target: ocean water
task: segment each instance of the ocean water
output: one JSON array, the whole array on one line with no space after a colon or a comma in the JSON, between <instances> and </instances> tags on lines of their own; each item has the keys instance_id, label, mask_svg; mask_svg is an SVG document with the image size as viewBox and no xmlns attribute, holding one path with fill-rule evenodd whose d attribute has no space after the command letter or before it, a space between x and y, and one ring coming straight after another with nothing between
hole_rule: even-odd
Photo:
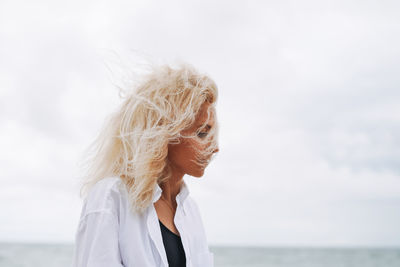
<instances>
[{"instance_id":1,"label":"ocean water","mask_svg":"<svg viewBox=\"0 0 400 267\"><path fill-rule=\"evenodd\" d=\"M210 250L214 253L215 267L301 267L400 267L400 248L295 248L278 248L268 247L264 248L256 247L210 247ZM32 244L0 243L0 267L70 267L73 249L73 244Z\"/></svg>"},{"instance_id":2,"label":"ocean water","mask_svg":"<svg viewBox=\"0 0 400 267\"><path fill-rule=\"evenodd\" d=\"M400 248L385 249L371 248L368 249L364 248L275 248L229 247L215 247L211 249L214 253L215 257L215 267L238 267L240 266L262 267L400 267Z\"/></svg>"}]
</instances>

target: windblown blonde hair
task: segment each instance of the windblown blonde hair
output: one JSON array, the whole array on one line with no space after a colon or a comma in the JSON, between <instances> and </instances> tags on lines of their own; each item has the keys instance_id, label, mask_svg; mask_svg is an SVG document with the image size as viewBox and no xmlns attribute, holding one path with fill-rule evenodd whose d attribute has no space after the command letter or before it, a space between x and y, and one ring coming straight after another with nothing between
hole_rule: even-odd
<instances>
[{"instance_id":1,"label":"windblown blonde hair","mask_svg":"<svg viewBox=\"0 0 400 267\"><path fill-rule=\"evenodd\" d=\"M122 104L106 121L99 135L87 150L86 171L80 193L81 197L86 196L92 186L101 179L112 176L119 176L127 187L132 211L142 212L151 204L156 182L160 185L171 176L168 159L168 145L180 143L183 138L196 138L197 142L206 144L205 149L196 151L196 161L205 164L217 147L217 124L216 119L213 127L205 138L198 138L197 135L202 128L192 135L182 135L182 131L192 126L203 103L209 102L208 118L201 127L204 127L210 118L210 111L215 109L215 105L217 98L217 87L214 81L206 75L198 73L191 65L182 64L175 68L165 65L152 67L150 73L143 75L142 81L134 88L127 91Z\"/></svg>"}]
</instances>

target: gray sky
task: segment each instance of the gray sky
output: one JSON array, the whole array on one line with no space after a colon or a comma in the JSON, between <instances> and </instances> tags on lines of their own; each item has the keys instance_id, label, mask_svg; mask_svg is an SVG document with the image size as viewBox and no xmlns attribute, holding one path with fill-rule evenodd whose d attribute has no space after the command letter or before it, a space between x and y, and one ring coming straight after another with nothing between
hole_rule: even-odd
<instances>
[{"instance_id":1,"label":"gray sky","mask_svg":"<svg viewBox=\"0 0 400 267\"><path fill-rule=\"evenodd\" d=\"M400 97L400 26L399 1L123 1L0 1L0 180L0 209L3 214L0 224L0 241L55 242L73 242L82 204L78 196L78 164L81 153L97 134L105 117L119 105L117 92L112 85L121 75L110 76L104 62L116 69L117 53L127 67L143 57L156 62L186 61L210 75L219 86L218 118L220 125L220 152L201 179L185 177L192 195L199 204L210 245L246 245L365 246L400 246L400 108L398 104Z\"/></svg>"}]
</instances>

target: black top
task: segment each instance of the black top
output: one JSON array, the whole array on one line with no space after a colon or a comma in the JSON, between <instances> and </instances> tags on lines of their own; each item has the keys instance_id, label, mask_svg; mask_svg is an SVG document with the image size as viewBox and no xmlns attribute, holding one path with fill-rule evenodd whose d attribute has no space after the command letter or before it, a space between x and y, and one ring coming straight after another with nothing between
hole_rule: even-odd
<instances>
[{"instance_id":1,"label":"black top","mask_svg":"<svg viewBox=\"0 0 400 267\"><path fill-rule=\"evenodd\" d=\"M171 231L165 226L164 226L160 220L159 221L164 245L167 256L168 261L168 265L171 267L186 267L186 261L185 252L181 241L181 237Z\"/></svg>"}]
</instances>

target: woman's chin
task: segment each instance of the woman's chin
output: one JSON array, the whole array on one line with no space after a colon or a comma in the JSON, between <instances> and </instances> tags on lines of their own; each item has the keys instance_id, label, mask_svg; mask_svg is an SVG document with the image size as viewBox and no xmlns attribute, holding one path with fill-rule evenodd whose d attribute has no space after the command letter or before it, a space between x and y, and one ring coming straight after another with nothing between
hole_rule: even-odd
<instances>
[{"instance_id":1,"label":"woman's chin","mask_svg":"<svg viewBox=\"0 0 400 267\"><path fill-rule=\"evenodd\" d=\"M201 178L204 174L204 168L203 168L196 170L197 171L191 173L190 175L194 177Z\"/></svg>"}]
</instances>

